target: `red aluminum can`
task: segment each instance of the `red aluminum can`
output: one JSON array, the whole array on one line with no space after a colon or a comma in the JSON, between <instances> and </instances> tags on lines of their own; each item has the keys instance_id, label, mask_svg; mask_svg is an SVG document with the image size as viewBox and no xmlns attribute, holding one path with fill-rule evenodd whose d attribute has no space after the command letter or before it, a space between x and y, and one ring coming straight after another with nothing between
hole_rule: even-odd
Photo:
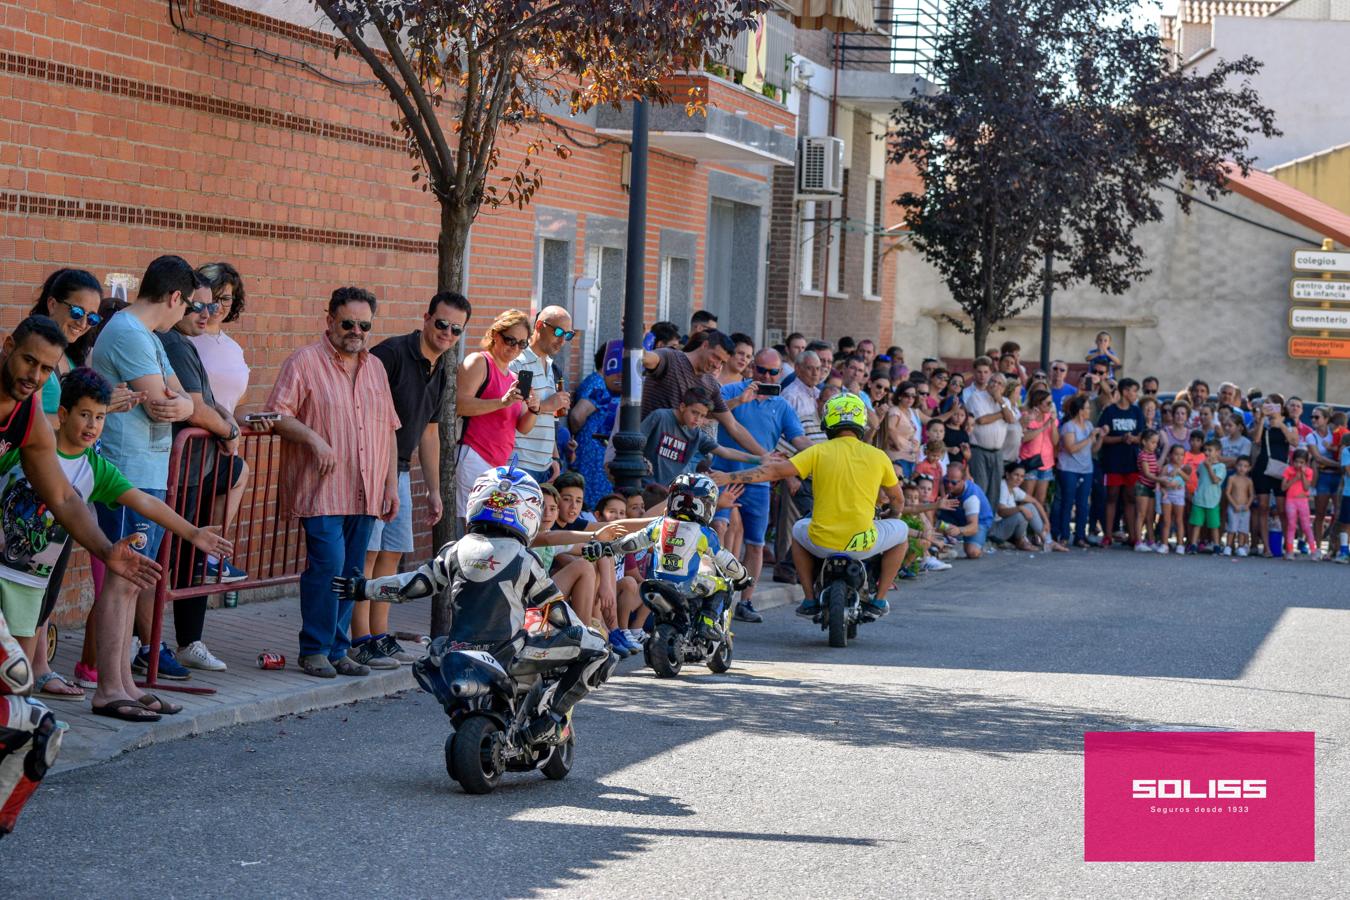
<instances>
[{"instance_id":1,"label":"red aluminum can","mask_svg":"<svg viewBox=\"0 0 1350 900\"><path fill-rule=\"evenodd\" d=\"M269 670L280 670L285 668L285 656L271 651L260 653L257 659L257 664L260 669Z\"/></svg>"}]
</instances>

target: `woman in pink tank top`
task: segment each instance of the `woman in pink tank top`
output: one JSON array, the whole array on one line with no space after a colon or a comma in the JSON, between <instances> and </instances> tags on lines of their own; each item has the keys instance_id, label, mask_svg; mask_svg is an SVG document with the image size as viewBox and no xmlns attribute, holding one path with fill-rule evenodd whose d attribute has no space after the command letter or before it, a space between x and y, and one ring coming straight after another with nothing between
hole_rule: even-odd
<instances>
[{"instance_id":1,"label":"woman in pink tank top","mask_svg":"<svg viewBox=\"0 0 1350 900\"><path fill-rule=\"evenodd\" d=\"M457 412L463 419L456 477L459 516L463 518L468 494L475 480L488 469L507 464L511 458L516 434L529 432L534 425L538 404L537 394L533 393L524 403L516 386L516 377L507 367L529 343L528 315L518 310L510 310L499 315L491 324L482 341L483 351L468 355L457 374Z\"/></svg>"}]
</instances>

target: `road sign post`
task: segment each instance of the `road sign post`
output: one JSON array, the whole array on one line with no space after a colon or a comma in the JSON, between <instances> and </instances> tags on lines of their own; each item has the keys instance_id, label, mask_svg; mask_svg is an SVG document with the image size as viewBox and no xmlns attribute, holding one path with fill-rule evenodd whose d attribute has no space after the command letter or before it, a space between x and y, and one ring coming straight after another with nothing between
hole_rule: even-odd
<instances>
[{"instance_id":1,"label":"road sign post","mask_svg":"<svg viewBox=\"0 0 1350 900\"><path fill-rule=\"evenodd\" d=\"M1292 359L1317 358L1318 370L1316 397L1318 403L1325 403L1327 366L1329 358L1350 359L1350 339L1331 338L1331 331L1350 331L1350 311L1332 309L1332 302L1350 302L1350 281L1333 279L1333 273L1350 273L1350 253L1335 251L1333 239L1324 238L1321 250L1297 250L1293 252L1292 267L1295 272L1320 272L1320 279L1292 279L1290 285L1290 300L1318 301L1320 309L1294 308L1289 313L1290 330L1317 330L1318 338L1298 336L1289 338L1288 353Z\"/></svg>"}]
</instances>

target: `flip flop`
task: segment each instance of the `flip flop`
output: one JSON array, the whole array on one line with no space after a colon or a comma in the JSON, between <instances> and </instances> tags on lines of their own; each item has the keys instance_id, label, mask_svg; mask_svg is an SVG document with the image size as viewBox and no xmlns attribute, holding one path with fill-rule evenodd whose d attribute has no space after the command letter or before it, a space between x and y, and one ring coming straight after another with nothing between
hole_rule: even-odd
<instances>
[{"instance_id":1,"label":"flip flop","mask_svg":"<svg viewBox=\"0 0 1350 900\"><path fill-rule=\"evenodd\" d=\"M85 691L82 689L75 693L68 693L49 691L45 689L47 684L54 680L58 680L68 686L74 686L70 680L52 670L35 679L34 688L35 695L44 699L63 700L67 701L76 700L84 700L86 696Z\"/></svg>"},{"instance_id":2,"label":"flip flop","mask_svg":"<svg viewBox=\"0 0 1350 900\"><path fill-rule=\"evenodd\" d=\"M145 708L162 715L174 715L182 712L183 707L161 698L154 694L148 693L137 698L137 702ZM158 704L159 709L155 709L151 704Z\"/></svg>"},{"instance_id":3,"label":"flip flop","mask_svg":"<svg viewBox=\"0 0 1350 900\"><path fill-rule=\"evenodd\" d=\"M94 715L103 716L131 722L152 722L159 721L161 717L158 713L148 709L137 701L128 699L118 699L103 706L91 705L91 709Z\"/></svg>"}]
</instances>

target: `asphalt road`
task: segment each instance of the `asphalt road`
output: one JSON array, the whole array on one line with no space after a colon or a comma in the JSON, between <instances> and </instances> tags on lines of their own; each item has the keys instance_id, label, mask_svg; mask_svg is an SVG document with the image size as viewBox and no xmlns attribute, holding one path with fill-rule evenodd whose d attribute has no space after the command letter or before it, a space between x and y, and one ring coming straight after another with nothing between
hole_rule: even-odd
<instances>
[{"instance_id":1,"label":"asphalt road","mask_svg":"<svg viewBox=\"0 0 1350 900\"><path fill-rule=\"evenodd\" d=\"M444 716L428 696L413 693L156 746L49 780L0 850L0 897L622 896L1195 897L1342 897L1348 873L1346 738L1349 734L1350 569L1324 564L1146 557L1113 550L1048 559L1007 553L911 583L893 599L896 611L844 651L827 648L822 634L784 609L771 611L763 625L738 627L738 664L723 677L696 668L675 682L656 680L633 661L577 710L578 764L565 782L512 774L494 796L467 797L443 769ZM1315 730L1318 735L1318 860L1312 864L1086 864L1082 862L1082 732L1133 729Z\"/></svg>"}]
</instances>

